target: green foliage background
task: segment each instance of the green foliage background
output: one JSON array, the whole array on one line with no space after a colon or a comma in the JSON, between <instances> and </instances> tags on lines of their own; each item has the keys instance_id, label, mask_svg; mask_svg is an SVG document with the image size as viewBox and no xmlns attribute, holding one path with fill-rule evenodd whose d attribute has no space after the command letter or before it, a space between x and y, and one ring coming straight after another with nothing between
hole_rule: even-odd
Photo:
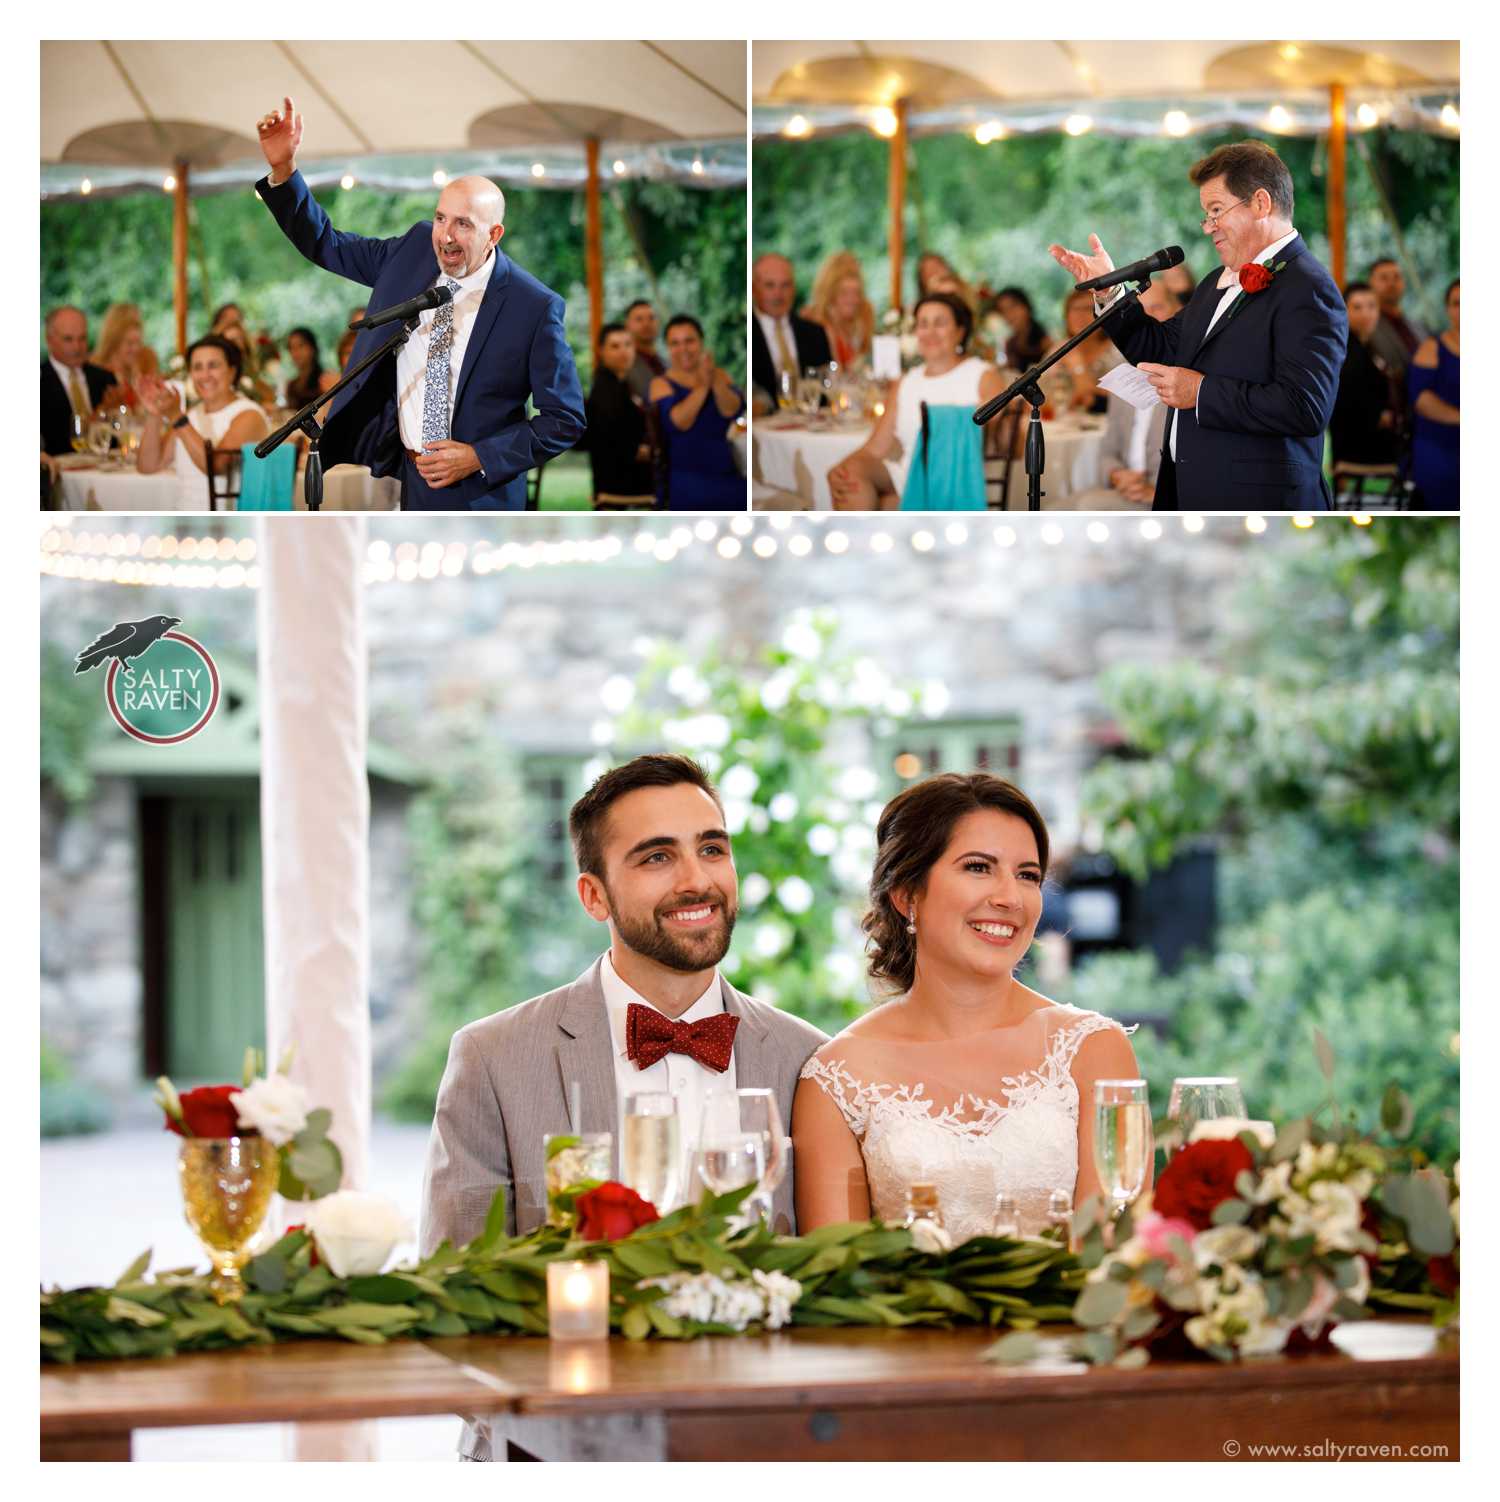
<instances>
[{"instance_id":1,"label":"green foliage background","mask_svg":"<svg viewBox=\"0 0 1500 1502\"><path fill-rule=\"evenodd\" d=\"M742 189L698 190L669 183L611 183L603 197L606 318L617 318L635 297L652 298L662 319L682 310L699 317L717 362L744 381L746 195ZM291 247L252 188L193 198L189 262L189 339L206 332L214 309L228 301L240 302L254 330L266 329L279 340L294 326L309 326L319 338L325 370L336 368L335 350L352 308L366 304L368 289L312 267ZM129 300L141 305L148 342L164 360L175 351L171 280L172 202L166 193L41 203L42 308L70 302L85 309L94 335L109 304ZM507 188L504 252L567 299L566 328L586 389L592 372L584 260L584 197L580 192ZM380 238L403 235L415 222L431 219L436 192L390 193L357 188L319 190L315 195L339 230Z\"/></svg>"},{"instance_id":2,"label":"green foliage background","mask_svg":"<svg viewBox=\"0 0 1500 1502\"><path fill-rule=\"evenodd\" d=\"M1051 241L1078 247L1095 230L1119 260L1174 241L1183 245L1198 278L1214 263L1212 248L1198 229L1196 191L1186 176L1191 164L1216 146L1246 136L1237 129L1178 139L1072 138L1059 133L1011 138L980 147L969 135L922 137L911 144L903 287L914 294L916 257L927 248L942 253L969 282L1022 286L1031 294L1040 322L1056 333L1069 280L1046 253ZM753 151L754 252L778 251L792 258L804 297L822 260L837 250L850 249L861 259L872 302L884 309L890 281L886 212L887 142L866 132L796 141L756 141ZM1364 275L1372 258L1395 254L1395 240L1383 215L1377 181L1384 183L1426 296L1410 289L1408 305L1434 327L1442 327L1441 294L1459 265L1459 142L1383 128L1353 136L1347 163L1349 277ZM1326 265L1328 256L1323 143L1312 139L1276 138L1297 187L1295 225Z\"/></svg>"}]
</instances>

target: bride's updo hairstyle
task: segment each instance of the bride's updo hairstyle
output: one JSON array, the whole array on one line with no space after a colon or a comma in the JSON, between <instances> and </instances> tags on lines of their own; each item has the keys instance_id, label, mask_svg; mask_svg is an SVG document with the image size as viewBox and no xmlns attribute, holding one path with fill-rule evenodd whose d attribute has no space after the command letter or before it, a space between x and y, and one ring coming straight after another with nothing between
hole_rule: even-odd
<instances>
[{"instance_id":1,"label":"bride's updo hairstyle","mask_svg":"<svg viewBox=\"0 0 1500 1502\"><path fill-rule=\"evenodd\" d=\"M920 895L929 873L947 849L958 821L972 812L991 809L1021 818L1033 832L1044 879L1049 864L1049 837L1044 820L1033 802L1011 782L986 773L944 773L920 781L902 791L885 806L877 826L877 849L869 889L870 906L861 923L867 938L870 977L901 993L909 989L915 977L916 937L907 931L908 921L895 906L892 894L901 891Z\"/></svg>"}]
</instances>

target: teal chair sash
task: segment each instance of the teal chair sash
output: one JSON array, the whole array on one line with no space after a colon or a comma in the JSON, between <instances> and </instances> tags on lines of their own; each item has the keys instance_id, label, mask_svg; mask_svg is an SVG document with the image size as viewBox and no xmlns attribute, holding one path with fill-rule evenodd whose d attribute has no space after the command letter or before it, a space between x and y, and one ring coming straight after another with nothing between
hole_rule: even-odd
<instances>
[{"instance_id":1,"label":"teal chair sash","mask_svg":"<svg viewBox=\"0 0 1500 1502\"><path fill-rule=\"evenodd\" d=\"M296 445L288 440L264 459L255 458L253 444L243 444L241 482L236 509L240 511L290 511L294 509L294 492L296 473Z\"/></svg>"},{"instance_id":2,"label":"teal chair sash","mask_svg":"<svg viewBox=\"0 0 1500 1502\"><path fill-rule=\"evenodd\" d=\"M904 511L943 510L985 510L987 505L983 455L983 433L973 422L973 406L922 404L923 423L908 470L900 508Z\"/></svg>"}]
</instances>

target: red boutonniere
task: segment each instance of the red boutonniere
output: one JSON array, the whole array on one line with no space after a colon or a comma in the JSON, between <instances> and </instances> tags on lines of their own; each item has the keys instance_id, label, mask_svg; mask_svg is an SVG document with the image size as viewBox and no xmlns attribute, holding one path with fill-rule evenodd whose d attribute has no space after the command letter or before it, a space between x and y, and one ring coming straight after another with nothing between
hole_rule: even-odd
<instances>
[{"instance_id":1,"label":"red boutonniere","mask_svg":"<svg viewBox=\"0 0 1500 1502\"><path fill-rule=\"evenodd\" d=\"M1244 303L1246 297L1260 293L1270 286L1276 275L1285 269L1287 262L1283 260L1270 267L1258 262L1250 262L1241 267L1237 275L1238 283L1245 296L1234 301L1225 317L1226 322L1237 314Z\"/></svg>"}]
</instances>

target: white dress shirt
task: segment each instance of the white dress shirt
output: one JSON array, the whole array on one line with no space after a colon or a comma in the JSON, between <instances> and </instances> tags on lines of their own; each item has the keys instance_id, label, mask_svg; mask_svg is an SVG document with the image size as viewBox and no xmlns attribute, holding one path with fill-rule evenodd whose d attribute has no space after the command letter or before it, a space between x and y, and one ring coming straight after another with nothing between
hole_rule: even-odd
<instances>
[{"instance_id":1,"label":"white dress shirt","mask_svg":"<svg viewBox=\"0 0 1500 1502\"><path fill-rule=\"evenodd\" d=\"M422 429L427 361L432 325L440 309L433 308L423 311L416 330L397 355L397 392L400 437L406 449L420 452L422 447ZM452 300L453 336L449 357L449 404L450 422L466 349L486 289L496 264L496 252L493 246L485 261L477 270L462 278L451 278L459 283ZM431 286L450 279L446 273L434 276Z\"/></svg>"},{"instance_id":2,"label":"white dress shirt","mask_svg":"<svg viewBox=\"0 0 1500 1502\"><path fill-rule=\"evenodd\" d=\"M711 1089L735 1090L736 1070L734 1055L722 1075L702 1065L687 1054L670 1052L654 1064L641 1069L627 1057L627 1010L630 1003L652 1006L620 977L606 952L600 974L611 1033L617 1100L617 1146L623 1141L622 1122L626 1095L644 1092L669 1093L676 1098L684 1156L689 1160L697 1145L705 1101ZM716 970L704 992L676 1021L692 1023L725 1011L720 978ZM691 1198L696 1199L702 1187L695 1187ZM658 1207L665 1215L667 1207Z\"/></svg>"}]
</instances>

